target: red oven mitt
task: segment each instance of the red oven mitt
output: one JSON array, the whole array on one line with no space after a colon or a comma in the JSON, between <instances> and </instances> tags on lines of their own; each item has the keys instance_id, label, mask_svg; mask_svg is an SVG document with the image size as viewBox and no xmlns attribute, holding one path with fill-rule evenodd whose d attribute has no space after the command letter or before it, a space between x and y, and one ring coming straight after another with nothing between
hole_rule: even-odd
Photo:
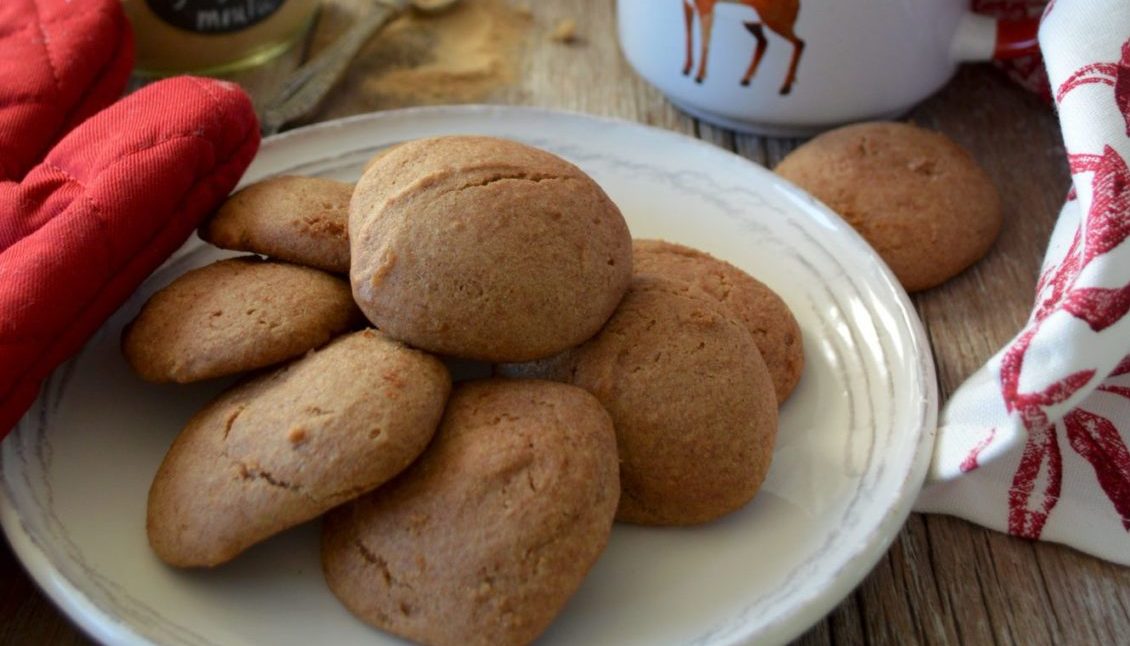
<instances>
[{"instance_id":1,"label":"red oven mitt","mask_svg":"<svg viewBox=\"0 0 1130 646\"><path fill-rule=\"evenodd\" d=\"M230 83L187 77L159 81L111 105L121 94L133 64L132 36L118 0L0 0L0 197L0 438L6 435L34 400L42 380L58 365L76 352L101 324L231 191L258 149L258 122L246 94Z\"/></svg>"}]
</instances>

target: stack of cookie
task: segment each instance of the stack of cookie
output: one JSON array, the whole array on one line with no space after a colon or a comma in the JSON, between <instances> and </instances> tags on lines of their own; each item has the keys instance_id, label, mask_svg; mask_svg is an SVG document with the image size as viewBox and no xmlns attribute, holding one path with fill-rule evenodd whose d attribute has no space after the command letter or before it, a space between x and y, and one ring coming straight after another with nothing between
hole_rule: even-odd
<instances>
[{"instance_id":1,"label":"stack of cookie","mask_svg":"<svg viewBox=\"0 0 1130 646\"><path fill-rule=\"evenodd\" d=\"M448 137L405 143L373 159L356 186L312 178L273 178L243 189L201 228L201 237L219 246L265 255L221 261L186 274L152 297L123 335L123 353L145 380L180 383L249 371L261 371L220 395L189 421L161 464L150 492L147 526L152 549L167 563L185 567L218 565L272 534L323 514L323 569L332 591L359 618L395 634L428 644L518 644L532 641L549 625L604 550L614 520L654 525L707 523L741 507L755 495L767 473L777 430L777 407L797 384L804 363L799 327L783 301L767 287L729 264L678 244L633 240L620 211L592 179L560 157L510 141L480 137ZM494 363L496 378L455 383L440 356Z\"/></svg>"}]
</instances>

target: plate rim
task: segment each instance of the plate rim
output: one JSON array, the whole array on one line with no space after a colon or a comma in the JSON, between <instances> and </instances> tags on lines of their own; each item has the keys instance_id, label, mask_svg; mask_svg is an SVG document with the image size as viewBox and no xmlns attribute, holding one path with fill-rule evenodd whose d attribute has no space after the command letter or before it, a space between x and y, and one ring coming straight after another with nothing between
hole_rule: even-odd
<instances>
[{"instance_id":1,"label":"plate rim","mask_svg":"<svg viewBox=\"0 0 1130 646\"><path fill-rule=\"evenodd\" d=\"M940 401L934 360L927 333L909 297L887 265L875 254L879 272L895 296L895 311L910 334L905 339L915 358L914 372L923 389L915 417L922 423L913 432L916 436L914 452L897 492L896 500L877 525L844 556L842 565L828 575L827 584L813 592L801 595L797 610L761 625L757 635L742 633L730 643L745 643L754 638L771 643L783 643L795 639L829 613L861 583L890 548L909 515L927 475L933 449ZM805 203L841 225L841 232L870 249L862 237L835 212L796 185L754 161L702 139L678 132L623 118L546 107L475 104L422 106L364 113L300 127L264 139L257 154L290 141L319 137L324 133L361 124L419 118L477 118L493 120L518 117L553 120L563 118L585 120L646 131L649 136L657 136L708 149L733 158L769 178L793 201ZM51 560L25 528L6 486L0 486L0 526L22 567L52 601L79 629L96 641L114 644L153 644L115 616L102 611L52 564ZM165 262L173 261L183 253L191 238ZM0 480L3 480L3 465L0 461ZM237 188L246 183L246 173Z\"/></svg>"}]
</instances>

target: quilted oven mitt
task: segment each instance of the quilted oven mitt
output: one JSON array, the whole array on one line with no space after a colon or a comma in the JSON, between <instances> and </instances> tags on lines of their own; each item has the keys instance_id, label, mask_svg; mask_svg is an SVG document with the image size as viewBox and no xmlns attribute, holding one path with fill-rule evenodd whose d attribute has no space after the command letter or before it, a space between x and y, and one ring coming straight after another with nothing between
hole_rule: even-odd
<instances>
[{"instance_id":1,"label":"quilted oven mitt","mask_svg":"<svg viewBox=\"0 0 1130 646\"><path fill-rule=\"evenodd\" d=\"M184 242L199 222L231 191L258 149L258 123L246 94L230 83L187 77L159 81L115 103L125 87L133 62L132 34L118 0L1 0L0 5L0 189L0 439L5 436L33 402L43 378L75 352L156 267Z\"/></svg>"}]
</instances>

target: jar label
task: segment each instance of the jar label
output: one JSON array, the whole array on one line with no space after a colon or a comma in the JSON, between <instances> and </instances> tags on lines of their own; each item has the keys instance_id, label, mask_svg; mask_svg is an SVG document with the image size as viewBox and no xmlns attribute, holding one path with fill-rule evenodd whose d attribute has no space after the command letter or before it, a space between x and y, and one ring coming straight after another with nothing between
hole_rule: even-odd
<instances>
[{"instance_id":1,"label":"jar label","mask_svg":"<svg viewBox=\"0 0 1130 646\"><path fill-rule=\"evenodd\" d=\"M227 33L245 29L265 19L280 9L286 0L146 0L147 5L158 16L166 22L176 27L189 31L208 34L215 33Z\"/></svg>"}]
</instances>

